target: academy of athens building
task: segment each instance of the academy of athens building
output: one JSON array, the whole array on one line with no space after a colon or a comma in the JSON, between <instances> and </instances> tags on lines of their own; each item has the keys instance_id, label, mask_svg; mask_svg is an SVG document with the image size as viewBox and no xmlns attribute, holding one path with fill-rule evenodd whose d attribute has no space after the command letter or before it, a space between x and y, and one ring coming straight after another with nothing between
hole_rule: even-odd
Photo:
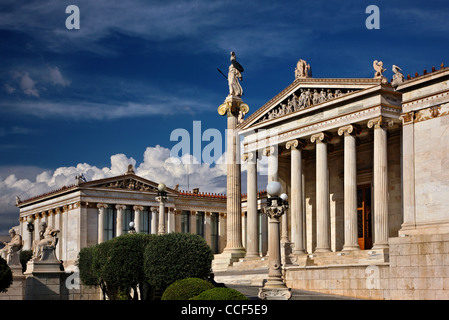
<instances>
[{"instance_id":1,"label":"academy of athens building","mask_svg":"<svg viewBox=\"0 0 449 320\"><path fill-rule=\"evenodd\" d=\"M306 63L300 59L291 84L259 109L249 106L253 112L237 125L243 144L241 155L247 166L247 186L257 185L257 163L265 156L268 161L268 181L279 181L288 195L289 209L281 219L281 246L284 279L287 287L371 299L449 299L449 212L447 204L449 197L449 68L442 66L404 78L396 66L394 80L387 80L382 74L385 70L375 61L372 78L318 78L297 70ZM20 231L27 249L31 243L27 229L27 216L34 215L36 227L42 219L61 230L57 254L67 267L73 265L81 248L104 241L128 231L130 221L134 221L138 232L157 233L158 218L157 183L138 177L132 170L121 176L79 183L18 203L20 210ZM189 232L202 235L217 254L224 252L229 226L227 219L226 196L202 193L183 192L167 187L168 199L165 205L166 232ZM238 232L245 248L246 256L227 265L213 266L217 276L222 271L261 270L265 275L267 270L267 218L263 211L268 194L251 187L241 197L242 217ZM257 227L251 227L252 220L256 215Z\"/></svg>"},{"instance_id":2,"label":"academy of athens building","mask_svg":"<svg viewBox=\"0 0 449 320\"><path fill-rule=\"evenodd\" d=\"M372 299L449 299L449 212L447 204L449 197L449 69L443 65L413 76L404 76L398 67L393 66L394 75L391 81L384 77L382 63L374 60L373 78L315 78L306 72L298 73L298 68L311 66L299 59L295 74L295 81L238 125L244 146L242 153L248 164L248 185L255 185L257 160L268 156L268 181L279 181L288 195L289 205L287 215L281 218L281 242L284 266L284 280L288 287ZM258 209L255 200L246 204L247 214ZM249 241L257 242L257 235L245 233ZM255 199L255 188L250 188L247 197Z\"/></svg>"}]
</instances>

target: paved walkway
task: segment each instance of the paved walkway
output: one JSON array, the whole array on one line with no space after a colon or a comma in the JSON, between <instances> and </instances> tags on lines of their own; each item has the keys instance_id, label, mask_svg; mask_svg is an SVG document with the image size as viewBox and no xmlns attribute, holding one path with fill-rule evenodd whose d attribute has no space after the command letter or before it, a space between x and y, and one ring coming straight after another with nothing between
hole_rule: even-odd
<instances>
[{"instance_id":1,"label":"paved walkway","mask_svg":"<svg viewBox=\"0 0 449 320\"><path fill-rule=\"evenodd\" d=\"M292 289L292 296L290 300L361 300L353 298L344 296L333 295L315 292L300 290L296 289ZM237 285L227 284L226 286L237 290L246 296L251 300L259 300L258 296L259 288L261 287L255 286L251 286Z\"/></svg>"}]
</instances>

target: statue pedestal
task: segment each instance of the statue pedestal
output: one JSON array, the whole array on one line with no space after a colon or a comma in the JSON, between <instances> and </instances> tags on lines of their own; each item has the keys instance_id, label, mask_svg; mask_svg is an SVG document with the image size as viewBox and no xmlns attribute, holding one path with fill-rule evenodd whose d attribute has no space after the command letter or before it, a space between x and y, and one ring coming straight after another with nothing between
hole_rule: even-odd
<instances>
[{"instance_id":1,"label":"statue pedestal","mask_svg":"<svg viewBox=\"0 0 449 320\"><path fill-rule=\"evenodd\" d=\"M42 256L40 260L30 260L27 264L27 268L24 274L29 275L36 273L65 273L60 270L60 264L56 257L55 252L55 247L47 247L42 249Z\"/></svg>"}]
</instances>

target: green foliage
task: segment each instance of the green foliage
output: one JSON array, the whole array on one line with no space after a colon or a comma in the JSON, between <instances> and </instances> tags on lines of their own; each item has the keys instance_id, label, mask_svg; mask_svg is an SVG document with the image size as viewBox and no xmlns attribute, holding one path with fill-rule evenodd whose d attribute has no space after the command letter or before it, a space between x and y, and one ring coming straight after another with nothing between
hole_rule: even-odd
<instances>
[{"instance_id":1,"label":"green foliage","mask_svg":"<svg viewBox=\"0 0 449 320\"><path fill-rule=\"evenodd\" d=\"M91 286L100 286L100 281L99 276L96 269L94 268L93 263L96 253L97 255L98 245L95 246L85 247L80 250L76 264L78 266L80 279L83 284Z\"/></svg>"},{"instance_id":2,"label":"green foliage","mask_svg":"<svg viewBox=\"0 0 449 320\"><path fill-rule=\"evenodd\" d=\"M31 258L33 253L32 250L21 250L19 258L22 266L22 272L24 272L26 271L27 263Z\"/></svg>"},{"instance_id":3,"label":"green foliage","mask_svg":"<svg viewBox=\"0 0 449 320\"><path fill-rule=\"evenodd\" d=\"M153 239L146 248L144 254L144 269L149 284L155 287L164 289L177 280L191 277L195 278L206 279L209 275L211 271L211 264L213 259L213 255L211 249L204 239L200 236L187 233L170 233L158 236Z\"/></svg>"},{"instance_id":4,"label":"green foliage","mask_svg":"<svg viewBox=\"0 0 449 320\"><path fill-rule=\"evenodd\" d=\"M13 278L12 272L10 268L7 264L6 260L1 257L0 258L0 292L6 292L7 290L10 286L12 284Z\"/></svg>"},{"instance_id":5,"label":"green foliage","mask_svg":"<svg viewBox=\"0 0 449 320\"><path fill-rule=\"evenodd\" d=\"M187 300L198 295L202 292L214 288L213 284L206 280L201 279L197 278L188 278L179 280L173 283L169 286L167 288L163 294L161 300Z\"/></svg>"},{"instance_id":6,"label":"green foliage","mask_svg":"<svg viewBox=\"0 0 449 320\"><path fill-rule=\"evenodd\" d=\"M189 300L249 300L247 297L238 291L234 289L230 288L217 287L215 288L204 291L197 296L194 297Z\"/></svg>"},{"instance_id":7,"label":"green foliage","mask_svg":"<svg viewBox=\"0 0 449 320\"><path fill-rule=\"evenodd\" d=\"M101 287L104 293L108 295L109 299L113 300L129 298L129 292L131 288L135 289L139 283L145 282L145 276L143 267L144 263L143 256L145 247L156 235L138 234L126 234L94 246L82 249L79 254L77 264L80 271L80 278L83 284Z\"/></svg>"}]
</instances>

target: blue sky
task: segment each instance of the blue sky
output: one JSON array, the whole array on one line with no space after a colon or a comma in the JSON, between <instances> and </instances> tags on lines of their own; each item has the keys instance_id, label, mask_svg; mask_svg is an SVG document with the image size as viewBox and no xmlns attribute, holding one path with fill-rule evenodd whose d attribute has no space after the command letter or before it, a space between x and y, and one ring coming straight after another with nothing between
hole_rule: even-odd
<instances>
[{"instance_id":1,"label":"blue sky","mask_svg":"<svg viewBox=\"0 0 449 320\"><path fill-rule=\"evenodd\" d=\"M180 183L182 189L188 188L180 170L167 166L160 171L176 141L170 141L170 133L179 127L192 132L193 121L201 121L201 129L215 128L224 133L226 119L218 115L217 108L228 94L227 81L217 71L217 67L226 72L229 64L229 51L235 51L239 62L244 66L243 80L244 98L252 113L293 81L296 62L301 58L311 64L314 77L370 78L374 75L372 60L382 60L387 69L385 76L392 78L391 64L401 66L405 75L437 67L443 62L448 65L449 6L446 1L364 1L356 0L334 1L223 1L79 0L67 1L45 0L1 0L0 5L0 203L0 214L9 223L18 212L13 206L15 194L24 198L72 182L75 173L84 170L91 179L119 173L129 162L140 168L140 173L151 179L167 179L168 184ZM202 190L220 192L225 189L223 171L206 165L195 169L197 177L192 177L192 184L200 185ZM65 27L66 7L73 4L80 8L80 30L69 30ZM380 30L368 30L365 25L367 5L376 4L380 10Z\"/></svg>"}]
</instances>

